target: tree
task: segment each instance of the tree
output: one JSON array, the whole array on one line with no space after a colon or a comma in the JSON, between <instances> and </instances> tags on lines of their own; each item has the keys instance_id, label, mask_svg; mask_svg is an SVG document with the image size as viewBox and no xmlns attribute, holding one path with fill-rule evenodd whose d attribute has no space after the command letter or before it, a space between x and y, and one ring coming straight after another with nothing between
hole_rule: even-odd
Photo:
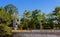
<instances>
[{"instance_id":1,"label":"tree","mask_svg":"<svg viewBox=\"0 0 60 37\"><path fill-rule=\"evenodd\" d=\"M42 13L40 17L41 21L40 19L41 26L41 30L42 28L43 30L46 25L47 20L46 22L47 19L46 18L46 14L44 13Z\"/></svg>"},{"instance_id":2,"label":"tree","mask_svg":"<svg viewBox=\"0 0 60 37\"><path fill-rule=\"evenodd\" d=\"M0 25L1 23L4 24L8 25L12 22L10 22L11 20L11 16L7 13L6 12L4 8L0 8Z\"/></svg>"},{"instance_id":3,"label":"tree","mask_svg":"<svg viewBox=\"0 0 60 37\"><path fill-rule=\"evenodd\" d=\"M26 11L25 10L24 15L22 19L21 17L20 26L18 26L19 28L28 29L42 29L43 27L43 25L41 25L46 23L46 16L45 18L46 15L45 14L40 12L40 10L34 10L33 12L32 10L32 14L30 11Z\"/></svg>"},{"instance_id":4,"label":"tree","mask_svg":"<svg viewBox=\"0 0 60 37\"><path fill-rule=\"evenodd\" d=\"M60 7L56 7L54 11L53 12L55 13L53 13L55 17L55 19L54 17L55 21L58 21L56 23L58 24L55 25L57 29L60 29Z\"/></svg>"},{"instance_id":5,"label":"tree","mask_svg":"<svg viewBox=\"0 0 60 37\"><path fill-rule=\"evenodd\" d=\"M22 19L21 17L20 26L17 27L20 27L22 29L29 29L28 25L29 27L30 18L31 20L31 15L30 11L26 11L25 10L24 15Z\"/></svg>"},{"instance_id":6,"label":"tree","mask_svg":"<svg viewBox=\"0 0 60 37\"><path fill-rule=\"evenodd\" d=\"M53 13L49 13L47 16L46 25L45 29L54 29L54 25L55 25L54 21L54 17Z\"/></svg>"},{"instance_id":7,"label":"tree","mask_svg":"<svg viewBox=\"0 0 60 37\"><path fill-rule=\"evenodd\" d=\"M8 12L10 14L15 14L13 13L18 14L18 10L14 5L10 4L9 4L4 7L7 13Z\"/></svg>"},{"instance_id":8,"label":"tree","mask_svg":"<svg viewBox=\"0 0 60 37\"><path fill-rule=\"evenodd\" d=\"M0 24L0 32L1 36L8 37L10 37L12 35L12 31L10 27L9 27L4 24Z\"/></svg>"},{"instance_id":9,"label":"tree","mask_svg":"<svg viewBox=\"0 0 60 37\"><path fill-rule=\"evenodd\" d=\"M41 16L40 18L41 15L40 10L36 10L32 11L32 20L31 18L32 23L31 21L33 27L35 28L33 29L40 29L42 27L41 24Z\"/></svg>"},{"instance_id":10,"label":"tree","mask_svg":"<svg viewBox=\"0 0 60 37\"><path fill-rule=\"evenodd\" d=\"M6 12L10 15L12 16L11 21L10 27L13 27L15 29L16 26L18 21L17 22L18 18L18 10L14 5L10 4L9 4L4 7Z\"/></svg>"},{"instance_id":11,"label":"tree","mask_svg":"<svg viewBox=\"0 0 60 37\"><path fill-rule=\"evenodd\" d=\"M11 16L6 12L4 8L0 8L0 32L2 36L5 36L6 34L6 36L11 34L11 30L12 31L10 27L9 26L11 22Z\"/></svg>"}]
</instances>

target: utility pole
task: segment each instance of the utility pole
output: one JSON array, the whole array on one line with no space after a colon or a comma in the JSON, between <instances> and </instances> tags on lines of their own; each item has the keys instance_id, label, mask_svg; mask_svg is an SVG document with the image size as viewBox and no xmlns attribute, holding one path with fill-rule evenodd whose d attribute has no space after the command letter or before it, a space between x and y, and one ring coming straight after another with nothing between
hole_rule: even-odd
<instances>
[{"instance_id":1,"label":"utility pole","mask_svg":"<svg viewBox=\"0 0 60 37\"><path fill-rule=\"evenodd\" d=\"M40 21L40 29L42 29L42 18Z\"/></svg>"},{"instance_id":2,"label":"utility pole","mask_svg":"<svg viewBox=\"0 0 60 37\"><path fill-rule=\"evenodd\" d=\"M13 29L16 30L17 30L17 22L18 22L16 18L16 17L21 16L25 16L23 15L18 15L14 13L13 16ZM19 22L20 22L20 21L19 20Z\"/></svg>"},{"instance_id":3,"label":"utility pole","mask_svg":"<svg viewBox=\"0 0 60 37\"><path fill-rule=\"evenodd\" d=\"M16 16L17 16L14 12L13 19L13 29L16 30L17 30L17 26L16 23L17 23Z\"/></svg>"}]
</instances>

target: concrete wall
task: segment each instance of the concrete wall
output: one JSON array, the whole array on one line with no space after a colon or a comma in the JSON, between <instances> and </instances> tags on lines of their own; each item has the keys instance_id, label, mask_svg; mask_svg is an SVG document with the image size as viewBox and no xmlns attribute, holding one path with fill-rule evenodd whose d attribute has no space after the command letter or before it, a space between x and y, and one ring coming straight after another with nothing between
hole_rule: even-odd
<instances>
[{"instance_id":1,"label":"concrete wall","mask_svg":"<svg viewBox=\"0 0 60 37\"><path fill-rule=\"evenodd\" d=\"M14 32L14 33L13 37L60 37L60 30L32 30L29 32Z\"/></svg>"}]
</instances>

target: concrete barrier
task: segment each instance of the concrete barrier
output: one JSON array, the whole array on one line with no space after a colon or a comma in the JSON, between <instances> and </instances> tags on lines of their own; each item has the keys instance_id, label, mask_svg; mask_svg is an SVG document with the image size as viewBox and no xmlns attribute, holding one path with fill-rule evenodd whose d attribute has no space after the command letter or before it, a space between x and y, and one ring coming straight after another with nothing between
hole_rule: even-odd
<instances>
[{"instance_id":1,"label":"concrete barrier","mask_svg":"<svg viewBox=\"0 0 60 37\"><path fill-rule=\"evenodd\" d=\"M13 37L60 37L60 30L21 30L21 31L18 30L17 32L13 32ZM19 32L18 31L19 31Z\"/></svg>"}]
</instances>

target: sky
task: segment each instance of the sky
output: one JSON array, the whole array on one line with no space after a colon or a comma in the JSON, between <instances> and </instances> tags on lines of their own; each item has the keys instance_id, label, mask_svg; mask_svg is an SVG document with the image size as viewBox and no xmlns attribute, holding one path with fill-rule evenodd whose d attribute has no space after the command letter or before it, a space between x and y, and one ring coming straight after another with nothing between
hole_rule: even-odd
<instances>
[{"instance_id":1,"label":"sky","mask_svg":"<svg viewBox=\"0 0 60 37\"><path fill-rule=\"evenodd\" d=\"M0 7L3 6L3 7L9 4L11 4L15 5L18 9L20 15L22 15L25 10L29 10L32 11L36 9L42 10L40 11L47 14L51 12L56 8L54 7L60 6L60 0L0 0Z\"/></svg>"}]
</instances>

